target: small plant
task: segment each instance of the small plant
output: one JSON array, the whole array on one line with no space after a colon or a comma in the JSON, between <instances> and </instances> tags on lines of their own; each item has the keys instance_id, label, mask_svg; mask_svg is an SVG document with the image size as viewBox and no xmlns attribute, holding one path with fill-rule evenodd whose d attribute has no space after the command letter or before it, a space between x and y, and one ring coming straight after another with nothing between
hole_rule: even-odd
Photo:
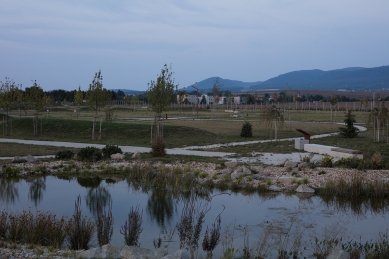
<instances>
[{"instance_id":1,"label":"small plant","mask_svg":"<svg viewBox=\"0 0 389 259\"><path fill-rule=\"evenodd\" d=\"M211 229L207 229L209 228L207 227L203 240L202 245L203 250L208 253L207 254L207 258L212 258L212 253L220 241L221 220L221 219L219 214L216 220L212 225Z\"/></svg>"},{"instance_id":2,"label":"small plant","mask_svg":"<svg viewBox=\"0 0 389 259\"><path fill-rule=\"evenodd\" d=\"M246 138L251 138L252 136L252 124L250 122L246 121L242 126L242 127L241 131L240 136Z\"/></svg>"},{"instance_id":3,"label":"small plant","mask_svg":"<svg viewBox=\"0 0 389 259\"><path fill-rule=\"evenodd\" d=\"M85 161L91 161L95 162L101 160L102 158L102 154L101 150L95 147L87 146L89 147L83 148L79 151L77 155L80 160Z\"/></svg>"},{"instance_id":4,"label":"small plant","mask_svg":"<svg viewBox=\"0 0 389 259\"><path fill-rule=\"evenodd\" d=\"M226 174L225 176L224 174L224 180L227 181L231 181L231 175L230 174Z\"/></svg>"},{"instance_id":5,"label":"small plant","mask_svg":"<svg viewBox=\"0 0 389 259\"><path fill-rule=\"evenodd\" d=\"M291 184L296 184L297 182L296 178L294 178L291 180Z\"/></svg>"},{"instance_id":6,"label":"small plant","mask_svg":"<svg viewBox=\"0 0 389 259\"><path fill-rule=\"evenodd\" d=\"M247 180L248 182L252 182L253 180L253 178L252 177L248 177Z\"/></svg>"},{"instance_id":7,"label":"small plant","mask_svg":"<svg viewBox=\"0 0 389 259\"><path fill-rule=\"evenodd\" d=\"M319 171L318 175L322 175L327 173L326 172L322 170L320 171Z\"/></svg>"},{"instance_id":8,"label":"small plant","mask_svg":"<svg viewBox=\"0 0 389 259\"><path fill-rule=\"evenodd\" d=\"M272 186L272 180L271 179L267 179L266 182L266 184L270 186L271 184Z\"/></svg>"},{"instance_id":9,"label":"small plant","mask_svg":"<svg viewBox=\"0 0 389 259\"><path fill-rule=\"evenodd\" d=\"M125 223L121 228L120 233L124 235L124 241L126 245L131 246L139 246L139 236L143 229L141 227L143 221L142 218L142 212L139 212L139 206L134 207L131 207L130 211L128 215L128 219Z\"/></svg>"},{"instance_id":10,"label":"small plant","mask_svg":"<svg viewBox=\"0 0 389 259\"><path fill-rule=\"evenodd\" d=\"M198 169L197 168L194 172L195 175L198 176L200 175L201 171Z\"/></svg>"},{"instance_id":11,"label":"small plant","mask_svg":"<svg viewBox=\"0 0 389 259\"><path fill-rule=\"evenodd\" d=\"M107 213L102 207L102 205L100 201L99 200L97 208L98 213L97 222L97 236L99 245L102 246L109 243L113 233L113 226L112 205L110 201L109 199L108 205L108 209Z\"/></svg>"},{"instance_id":12,"label":"small plant","mask_svg":"<svg viewBox=\"0 0 389 259\"><path fill-rule=\"evenodd\" d=\"M330 169L333 165L333 157L329 156L330 155L326 155L321 159L320 164L323 167L330 167Z\"/></svg>"},{"instance_id":13,"label":"small plant","mask_svg":"<svg viewBox=\"0 0 389 259\"><path fill-rule=\"evenodd\" d=\"M54 157L57 159L72 159L74 155L74 153L72 151L68 150L65 150L57 152L56 156Z\"/></svg>"},{"instance_id":14,"label":"small plant","mask_svg":"<svg viewBox=\"0 0 389 259\"><path fill-rule=\"evenodd\" d=\"M288 167L286 170L287 172L291 172L293 170L292 167Z\"/></svg>"},{"instance_id":15,"label":"small plant","mask_svg":"<svg viewBox=\"0 0 389 259\"><path fill-rule=\"evenodd\" d=\"M108 145L105 146L102 150L102 154L104 158L110 158L111 155L114 154L120 153L121 154L123 153L121 149L117 146L108 144Z\"/></svg>"},{"instance_id":16,"label":"small plant","mask_svg":"<svg viewBox=\"0 0 389 259\"><path fill-rule=\"evenodd\" d=\"M106 166L104 165L106 164L100 164L99 167L100 170L104 170Z\"/></svg>"},{"instance_id":17,"label":"small plant","mask_svg":"<svg viewBox=\"0 0 389 259\"><path fill-rule=\"evenodd\" d=\"M207 172L204 172L200 173L199 177L202 179L206 178L208 175L208 173Z\"/></svg>"},{"instance_id":18,"label":"small plant","mask_svg":"<svg viewBox=\"0 0 389 259\"><path fill-rule=\"evenodd\" d=\"M212 177L213 180L219 179L218 178L217 174L213 174Z\"/></svg>"},{"instance_id":19,"label":"small plant","mask_svg":"<svg viewBox=\"0 0 389 259\"><path fill-rule=\"evenodd\" d=\"M302 181L304 184L308 184L309 183L309 179L306 177L304 177Z\"/></svg>"},{"instance_id":20,"label":"small plant","mask_svg":"<svg viewBox=\"0 0 389 259\"><path fill-rule=\"evenodd\" d=\"M8 176L17 176L15 175L19 174L20 170L20 168L10 166L6 166L4 170L3 168L4 173Z\"/></svg>"}]
</instances>

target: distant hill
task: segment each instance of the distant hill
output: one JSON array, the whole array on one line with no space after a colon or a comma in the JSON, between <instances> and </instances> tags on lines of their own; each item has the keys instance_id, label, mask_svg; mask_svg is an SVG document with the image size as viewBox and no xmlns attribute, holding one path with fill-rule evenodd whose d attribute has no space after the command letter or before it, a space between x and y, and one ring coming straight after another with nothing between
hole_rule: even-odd
<instances>
[{"instance_id":1,"label":"distant hill","mask_svg":"<svg viewBox=\"0 0 389 259\"><path fill-rule=\"evenodd\" d=\"M285 89L288 88L298 89L329 90L343 89L356 90L379 90L383 88L389 88L389 66L383 66L381 67L370 68L354 67L327 71L317 70L306 70L290 72L267 80L259 84L249 87L253 90L257 90L271 88Z\"/></svg>"},{"instance_id":2,"label":"distant hill","mask_svg":"<svg viewBox=\"0 0 389 259\"><path fill-rule=\"evenodd\" d=\"M326 71L316 69L310 70L292 71L264 81L250 82L245 82L234 80L219 78L219 82L222 91L228 90L233 92L252 91L268 89L283 89L318 90L330 90L345 89L358 91L373 90L381 90L384 88L389 89L389 66L382 66L373 68L355 67L351 67ZM217 77L210 77L197 83L197 87L201 92L206 93L211 92L212 88ZM140 91L125 89L120 89L126 94L141 94L146 91ZM178 90L185 89L187 93L195 90L192 86L196 86L196 82ZM111 89L116 91L119 89Z\"/></svg>"}]
</instances>

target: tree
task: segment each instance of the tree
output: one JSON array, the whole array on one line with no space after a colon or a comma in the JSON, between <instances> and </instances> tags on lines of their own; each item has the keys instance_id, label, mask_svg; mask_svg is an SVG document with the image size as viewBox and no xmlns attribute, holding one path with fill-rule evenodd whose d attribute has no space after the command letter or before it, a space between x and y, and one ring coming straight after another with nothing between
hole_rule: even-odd
<instances>
[{"instance_id":1,"label":"tree","mask_svg":"<svg viewBox=\"0 0 389 259\"><path fill-rule=\"evenodd\" d=\"M133 95L131 99L131 102L133 106L133 111L135 111L135 104L139 102L139 99L137 95Z\"/></svg>"},{"instance_id":2,"label":"tree","mask_svg":"<svg viewBox=\"0 0 389 259\"><path fill-rule=\"evenodd\" d=\"M0 83L1 83L0 90L0 107L4 108L6 112L5 124L4 125L3 130L3 134L7 136L8 135L9 119L10 119L9 114L9 110L17 107L22 94L21 89L20 91L21 86L15 84L15 82L7 77L6 76L4 84L1 80ZM12 125L11 128L11 132L10 132L12 135ZM12 119L11 121L11 126L12 124Z\"/></svg>"},{"instance_id":3,"label":"tree","mask_svg":"<svg viewBox=\"0 0 389 259\"><path fill-rule=\"evenodd\" d=\"M38 134L38 129L39 111L41 111L45 105L47 101L47 100L44 95L43 89L37 83L34 79L33 84L30 88L26 88L26 99L27 103L34 111L33 120L33 124L34 134ZM40 130L42 133L42 116L41 119L41 130Z\"/></svg>"},{"instance_id":4,"label":"tree","mask_svg":"<svg viewBox=\"0 0 389 259\"><path fill-rule=\"evenodd\" d=\"M83 94L80 88L80 86L79 86L77 91L74 96L74 100L75 102L78 106L76 111L77 117L79 117L80 107L80 106L83 101Z\"/></svg>"},{"instance_id":5,"label":"tree","mask_svg":"<svg viewBox=\"0 0 389 259\"><path fill-rule=\"evenodd\" d=\"M333 121L333 110L334 106L338 103L338 99L336 95L334 94L332 94L332 96L330 100L331 108L331 121Z\"/></svg>"},{"instance_id":6,"label":"tree","mask_svg":"<svg viewBox=\"0 0 389 259\"><path fill-rule=\"evenodd\" d=\"M271 130L273 123L275 127L275 139L278 139L277 132L278 128L283 127L284 123L284 115L273 103L273 105L269 107L265 107L261 112L261 116L264 120L266 127L269 127Z\"/></svg>"},{"instance_id":7,"label":"tree","mask_svg":"<svg viewBox=\"0 0 389 259\"><path fill-rule=\"evenodd\" d=\"M369 115L368 120L369 125L372 121L373 122L374 130L374 140L378 142L380 141L380 129L384 130L385 123L387 123L389 119L389 111L387 107L386 109L385 101L382 101L378 108L377 107L373 108L373 109Z\"/></svg>"},{"instance_id":8,"label":"tree","mask_svg":"<svg viewBox=\"0 0 389 259\"><path fill-rule=\"evenodd\" d=\"M89 86L87 93L88 105L91 109L95 110L95 115L93 123L92 134L92 140L95 140L95 129L96 119L98 116L98 111L106 106L106 105L110 100L110 95L108 90L104 88L102 83L103 79L102 75L100 70L95 74L94 78ZM102 122L100 116L100 132L99 139L101 139L101 126Z\"/></svg>"},{"instance_id":9,"label":"tree","mask_svg":"<svg viewBox=\"0 0 389 259\"><path fill-rule=\"evenodd\" d=\"M352 114L351 110L349 110L345 115L344 124L345 122L346 127L340 127L340 134L342 137L349 138L353 138L358 136L358 131L359 131L355 126L354 128L354 123L356 123L355 115Z\"/></svg>"},{"instance_id":10,"label":"tree","mask_svg":"<svg viewBox=\"0 0 389 259\"><path fill-rule=\"evenodd\" d=\"M220 98L219 99L220 93L220 89L222 85L220 84L219 79L218 77L217 77L214 82L212 89L213 103L213 114L214 118L216 117L216 113L217 105L219 104Z\"/></svg>"}]
</instances>

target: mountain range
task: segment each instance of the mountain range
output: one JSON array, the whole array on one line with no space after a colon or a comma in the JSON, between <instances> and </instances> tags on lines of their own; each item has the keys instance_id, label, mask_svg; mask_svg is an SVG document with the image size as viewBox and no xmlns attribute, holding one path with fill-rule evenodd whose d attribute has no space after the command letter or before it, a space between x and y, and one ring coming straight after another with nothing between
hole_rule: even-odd
<instances>
[{"instance_id":1,"label":"mountain range","mask_svg":"<svg viewBox=\"0 0 389 259\"><path fill-rule=\"evenodd\" d=\"M325 71L317 69L309 70L304 70L289 72L264 81L250 82L245 82L215 77L208 78L180 89L189 92L196 90L191 86L197 86L199 91L207 93L211 91L215 81L218 78L220 87L222 91L228 90L234 92L251 92L269 89L274 89L315 90L334 90L343 89L353 91L380 90L389 89L389 66L383 66L374 68L354 67ZM126 94L131 93L139 94L139 91L127 90L123 90Z\"/></svg>"}]
</instances>

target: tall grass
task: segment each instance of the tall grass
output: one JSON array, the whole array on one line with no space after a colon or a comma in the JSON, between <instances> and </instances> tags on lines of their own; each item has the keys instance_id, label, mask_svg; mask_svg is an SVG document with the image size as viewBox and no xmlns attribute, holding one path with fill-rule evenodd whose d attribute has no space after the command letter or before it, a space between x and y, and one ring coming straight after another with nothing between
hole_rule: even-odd
<instances>
[{"instance_id":1,"label":"tall grass","mask_svg":"<svg viewBox=\"0 0 389 259\"><path fill-rule=\"evenodd\" d=\"M384 198L389 196L389 183L383 180L376 180L374 181L366 179L366 177L358 173L353 173L352 177L348 181L341 177L335 180L327 181L324 187L318 189L318 193L322 195L344 197L359 197L380 198Z\"/></svg>"}]
</instances>

